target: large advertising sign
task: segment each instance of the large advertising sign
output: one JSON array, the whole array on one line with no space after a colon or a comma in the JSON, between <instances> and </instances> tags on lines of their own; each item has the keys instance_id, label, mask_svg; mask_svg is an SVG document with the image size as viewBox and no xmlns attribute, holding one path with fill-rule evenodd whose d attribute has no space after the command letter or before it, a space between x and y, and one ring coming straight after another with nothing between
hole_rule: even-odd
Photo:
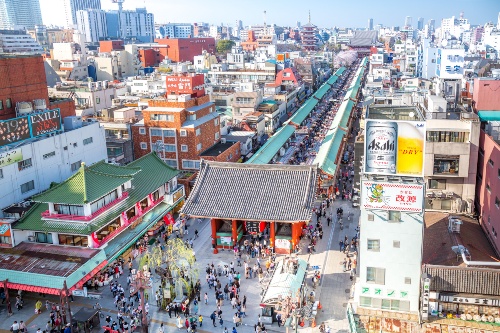
<instances>
[{"instance_id":1,"label":"large advertising sign","mask_svg":"<svg viewBox=\"0 0 500 333\"><path fill-rule=\"evenodd\" d=\"M425 142L425 122L414 121L367 120L365 128L365 161L364 172L370 174L395 175L404 176L423 177Z\"/></svg>"},{"instance_id":2,"label":"large advertising sign","mask_svg":"<svg viewBox=\"0 0 500 333\"><path fill-rule=\"evenodd\" d=\"M464 64L465 50L463 49L443 48L438 49L436 69L436 74L439 78L448 79L459 79L463 77L464 71Z\"/></svg>"},{"instance_id":3,"label":"large advertising sign","mask_svg":"<svg viewBox=\"0 0 500 333\"><path fill-rule=\"evenodd\" d=\"M28 115L3 121L0 121L0 147L9 144L57 131L61 130L61 117L59 108L52 110Z\"/></svg>"},{"instance_id":4,"label":"large advertising sign","mask_svg":"<svg viewBox=\"0 0 500 333\"><path fill-rule=\"evenodd\" d=\"M23 160L22 152L20 148L17 148L0 154L0 168L4 167L11 164L19 162Z\"/></svg>"},{"instance_id":5,"label":"large advertising sign","mask_svg":"<svg viewBox=\"0 0 500 333\"><path fill-rule=\"evenodd\" d=\"M366 209L394 210L398 211L417 212L421 212L423 208L423 202L424 192L423 185L417 184L385 183L373 182L366 182L362 183L361 205Z\"/></svg>"}]
</instances>

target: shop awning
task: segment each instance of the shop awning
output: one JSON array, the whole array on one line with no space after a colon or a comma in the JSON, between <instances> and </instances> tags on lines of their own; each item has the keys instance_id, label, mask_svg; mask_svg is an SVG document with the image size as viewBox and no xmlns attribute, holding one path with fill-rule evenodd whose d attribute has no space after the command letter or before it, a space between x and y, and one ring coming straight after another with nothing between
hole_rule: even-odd
<instances>
[{"instance_id":1,"label":"shop awning","mask_svg":"<svg viewBox=\"0 0 500 333\"><path fill-rule=\"evenodd\" d=\"M478 115L481 121L500 121L500 110L480 110L482 111L478 111Z\"/></svg>"},{"instance_id":2,"label":"shop awning","mask_svg":"<svg viewBox=\"0 0 500 333\"><path fill-rule=\"evenodd\" d=\"M292 259L285 259L278 262L270 283L260 303L266 305L275 305L279 303L282 298L290 295L295 296L298 291L300 290L305 277L307 269L307 261L300 259L295 259L297 264L294 264ZM295 266L297 269L290 269Z\"/></svg>"}]
</instances>

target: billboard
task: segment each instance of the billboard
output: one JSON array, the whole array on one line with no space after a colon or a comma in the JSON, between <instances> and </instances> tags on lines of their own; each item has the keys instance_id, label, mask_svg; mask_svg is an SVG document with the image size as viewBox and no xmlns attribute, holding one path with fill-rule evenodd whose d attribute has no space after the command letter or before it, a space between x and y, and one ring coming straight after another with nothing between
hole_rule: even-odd
<instances>
[{"instance_id":1,"label":"billboard","mask_svg":"<svg viewBox=\"0 0 500 333\"><path fill-rule=\"evenodd\" d=\"M4 167L8 165L22 161L23 159L21 148L17 148L0 154L0 168Z\"/></svg>"},{"instance_id":2,"label":"billboard","mask_svg":"<svg viewBox=\"0 0 500 333\"><path fill-rule=\"evenodd\" d=\"M48 111L30 114L20 117L2 121L0 121L0 147L9 144L22 141L27 139L36 137L53 132L61 130L61 117L59 108Z\"/></svg>"},{"instance_id":3,"label":"billboard","mask_svg":"<svg viewBox=\"0 0 500 333\"><path fill-rule=\"evenodd\" d=\"M364 172L368 174L392 175L418 177L423 177L424 168L425 134L425 122L419 121L403 121L381 120L367 120L365 128L365 159Z\"/></svg>"},{"instance_id":4,"label":"billboard","mask_svg":"<svg viewBox=\"0 0 500 333\"><path fill-rule=\"evenodd\" d=\"M464 74L464 65L465 49L447 48L439 48L437 53L436 74L439 78L446 79L461 79Z\"/></svg>"},{"instance_id":5,"label":"billboard","mask_svg":"<svg viewBox=\"0 0 500 333\"><path fill-rule=\"evenodd\" d=\"M421 212L423 208L424 189L422 184L385 183L381 182L371 182L367 181L362 183L361 200L361 204L363 208L368 209L394 210L398 211L417 212Z\"/></svg>"}]
</instances>

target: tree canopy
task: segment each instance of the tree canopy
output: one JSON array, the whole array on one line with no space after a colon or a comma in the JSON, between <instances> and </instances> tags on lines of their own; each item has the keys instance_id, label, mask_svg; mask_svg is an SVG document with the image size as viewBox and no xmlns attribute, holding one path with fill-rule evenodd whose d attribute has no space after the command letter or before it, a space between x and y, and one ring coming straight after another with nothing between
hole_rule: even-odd
<instances>
[{"instance_id":1,"label":"tree canopy","mask_svg":"<svg viewBox=\"0 0 500 333\"><path fill-rule=\"evenodd\" d=\"M231 49L235 44L235 42L230 40L220 40L217 42L216 49L218 53L222 53L230 51Z\"/></svg>"}]
</instances>

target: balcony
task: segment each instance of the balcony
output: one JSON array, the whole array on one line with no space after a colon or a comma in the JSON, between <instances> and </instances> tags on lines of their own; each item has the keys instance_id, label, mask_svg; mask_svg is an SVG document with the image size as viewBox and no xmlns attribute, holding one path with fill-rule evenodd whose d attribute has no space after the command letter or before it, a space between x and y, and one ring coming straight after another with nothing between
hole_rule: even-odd
<instances>
[{"instance_id":1,"label":"balcony","mask_svg":"<svg viewBox=\"0 0 500 333\"><path fill-rule=\"evenodd\" d=\"M52 214L47 210L41 214L42 218L47 219L52 219L67 220L87 222L95 218L106 211L113 206L117 204L122 201L128 197L128 192L123 192L122 196L118 198L106 205L99 209L89 216L80 216L65 214Z\"/></svg>"},{"instance_id":2,"label":"balcony","mask_svg":"<svg viewBox=\"0 0 500 333\"><path fill-rule=\"evenodd\" d=\"M171 193L167 194L165 194L164 198L164 202L170 205L173 205L181 199L185 194L183 185L178 185Z\"/></svg>"}]
</instances>

